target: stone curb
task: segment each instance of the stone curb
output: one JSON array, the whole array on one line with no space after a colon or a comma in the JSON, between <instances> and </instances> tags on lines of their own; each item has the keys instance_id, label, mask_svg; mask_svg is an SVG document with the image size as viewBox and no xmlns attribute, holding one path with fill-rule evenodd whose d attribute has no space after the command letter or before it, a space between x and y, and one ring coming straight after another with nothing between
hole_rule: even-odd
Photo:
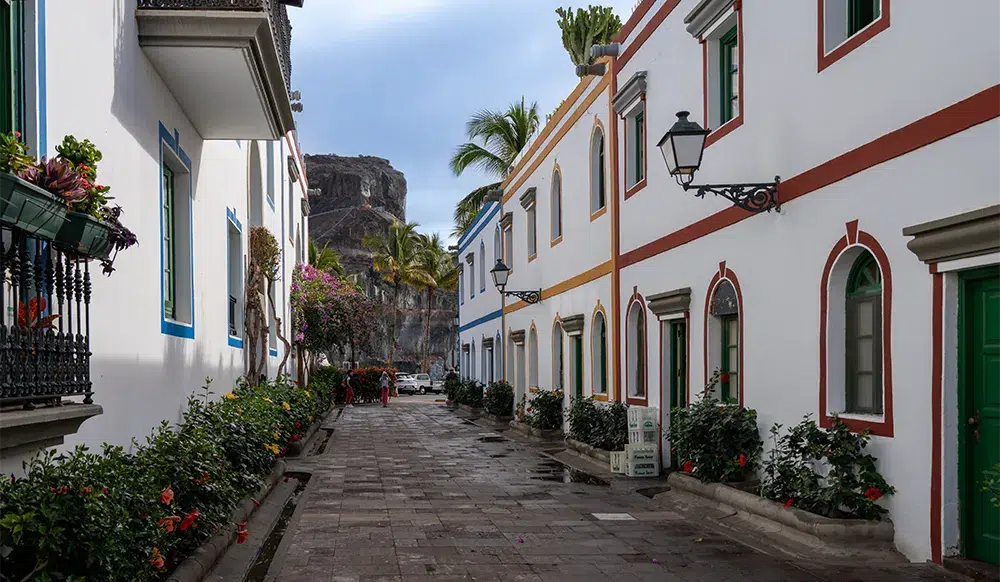
<instances>
[{"instance_id":1,"label":"stone curb","mask_svg":"<svg viewBox=\"0 0 1000 582\"><path fill-rule=\"evenodd\" d=\"M317 420L309 427L300 440L290 444L288 448L286 456L298 457L304 451L306 445L312 437L319 429L326 419L333 407L323 412Z\"/></svg>"},{"instance_id":2,"label":"stone curb","mask_svg":"<svg viewBox=\"0 0 1000 582\"><path fill-rule=\"evenodd\" d=\"M582 455L586 456L610 466L610 452L602 449L597 448L566 436L565 440L567 447Z\"/></svg>"},{"instance_id":3,"label":"stone curb","mask_svg":"<svg viewBox=\"0 0 1000 582\"><path fill-rule=\"evenodd\" d=\"M490 421L497 424L509 424L513 420L513 416L499 416L489 413L485 413L484 417Z\"/></svg>"},{"instance_id":4,"label":"stone curb","mask_svg":"<svg viewBox=\"0 0 1000 582\"><path fill-rule=\"evenodd\" d=\"M226 533L220 533L206 541L181 563L166 580L166 582L199 582L210 572L212 568L236 538L236 531ZM285 460L279 459L257 494L256 499L261 500L267 496L285 472L287 466ZM232 521L238 524L248 520L256 508L253 498L248 497L241 502L232 515Z\"/></svg>"},{"instance_id":5,"label":"stone curb","mask_svg":"<svg viewBox=\"0 0 1000 582\"><path fill-rule=\"evenodd\" d=\"M557 440L563 440L563 434L561 430L545 430L532 427L524 423L513 421L509 424L512 428L527 435L534 436L542 439Z\"/></svg>"},{"instance_id":6,"label":"stone curb","mask_svg":"<svg viewBox=\"0 0 1000 582\"><path fill-rule=\"evenodd\" d=\"M458 407L461 410L470 414L482 414L483 410L482 408L475 408L468 405L463 404L459 404Z\"/></svg>"},{"instance_id":7,"label":"stone curb","mask_svg":"<svg viewBox=\"0 0 1000 582\"><path fill-rule=\"evenodd\" d=\"M891 520L875 521L855 519L834 519L821 516L796 508L785 508L782 504L718 483L703 483L696 478L674 471L668 476L667 481L669 485L696 495L716 501L739 511L770 520L779 524L816 537L821 540L846 545L866 545L873 542L893 544L894 536L894 528Z\"/></svg>"}]
</instances>

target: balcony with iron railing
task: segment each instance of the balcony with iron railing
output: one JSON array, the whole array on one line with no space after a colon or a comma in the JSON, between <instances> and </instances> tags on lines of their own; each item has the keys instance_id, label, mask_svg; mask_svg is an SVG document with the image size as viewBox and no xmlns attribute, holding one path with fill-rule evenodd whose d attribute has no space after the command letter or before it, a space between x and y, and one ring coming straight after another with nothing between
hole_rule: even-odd
<instances>
[{"instance_id":1,"label":"balcony with iron railing","mask_svg":"<svg viewBox=\"0 0 1000 582\"><path fill-rule=\"evenodd\" d=\"M302 7L302 0L137 0L136 16L139 44L198 131L206 139L277 139L294 128L291 98L291 27L287 12L287 6Z\"/></svg>"}]
</instances>

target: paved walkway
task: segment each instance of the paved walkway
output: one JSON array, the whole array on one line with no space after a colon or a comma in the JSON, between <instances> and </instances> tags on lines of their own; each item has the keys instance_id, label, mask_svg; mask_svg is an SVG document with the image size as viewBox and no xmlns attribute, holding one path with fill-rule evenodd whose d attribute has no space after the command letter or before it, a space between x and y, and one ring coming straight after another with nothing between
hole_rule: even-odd
<instances>
[{"instance_id":1,"label":"paved walkway","mask_svg":"<svg viewBox=\"0 0 1000 582\"><path fill-rule=\"evenodd\" d=\"M826 566L799 564L760 553L631 491L624 491L601 484L571 482L586 476L572 473L533 449L464 421L439 405L395 405L347 409L334 426L336 430L323 455L307 462L315 468L296 520L290 524L288 551L274 566L279 582L319 581L360 582L380 580L405 582L488 581L492 582L730 580L919 580L948 579L933 567L912 565L887 568Z\"/></svg>"}]
</instances>

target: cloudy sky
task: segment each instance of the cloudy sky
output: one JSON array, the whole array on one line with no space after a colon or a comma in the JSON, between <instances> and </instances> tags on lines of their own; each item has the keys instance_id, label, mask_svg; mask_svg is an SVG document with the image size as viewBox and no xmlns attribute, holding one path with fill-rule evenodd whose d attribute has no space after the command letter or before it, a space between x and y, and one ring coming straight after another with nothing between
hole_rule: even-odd
<instances>
[{"instance_id":1,"label":"cloudy sky","mask_svg":"<svg viewBox=\"0 0 1000 582\"><path fill-rule=\"evenodd\" d=\"M465 141L464 124L471 113L484 108L501 109L524 96L529 103L537 100L542 121L577 84L572 65L562 45L555 9L560 6L586 6L551 0L309 0L302 9L289 8L293 29L293 88L301 92L304 112L296 116L299 137L306 153L335 153L341 155L373 155L386 158L407 177L407 220L419 222L424 232L451 233L454 203L471 190L491 180L471 170L456 179L447 164L456 146ZM601 4L613 6L624 23L637 0L602 0Z\"/></svg>"}]
</instances>

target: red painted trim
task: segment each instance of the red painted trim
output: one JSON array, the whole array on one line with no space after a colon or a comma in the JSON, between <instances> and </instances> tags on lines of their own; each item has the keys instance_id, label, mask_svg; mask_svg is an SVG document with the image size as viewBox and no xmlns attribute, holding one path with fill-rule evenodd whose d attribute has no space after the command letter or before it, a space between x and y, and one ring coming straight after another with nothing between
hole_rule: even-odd
<instances>
[{"instance_id":1,"label":"red painted trim","mask_svg":"<svg viewBox=\"0 0 1000 582\"><path fill-rule=\"evenodd\" d=\"M629 35L655 3L657 0L641 0L639 4L634 8L633 12L617 34L613 38L613 42L622 43Z\"/></svg>"},{"instance_id":2,"label":"red painted trim","mask_svg":"<svg viewBox=\"0 0 1000 582\"><path fill-rule=\"evenodd\" d=\"M891 268L887 255L882 247L873 236L866 232L857 230L857 243L851 244L848 235L842 236L834 246L826 261L820 283L819 360L819 425L824 428L831 428L834 420L827 407L829 362L827 361L828 343L829 279L836 262L849 247L859 245L864 247L871 252L879 266L882 276L882 359L883 407L882 421L870 421L848 418L841 418L842 422L853 431L860 432L867 429L875 436L894 437L893 405L892 344L891 340L892 322L892 307L893 293ZM851 223L847 224L850 232Z\"/></svg>"},{"instance_id":3,"label":"red painted trim","mask_svg":"<svg viewBox=\"0 0 1000 582\"><path fill-rule=\"evenodd\" d=\"M704 147L707 148L721 139L739 127L743 125L745 108L744 76L744 50L743 27L743 12L741 8L742 4L738 2L733 6L737 16L738 73L739 109L737 115L711 132L706 138ZM704 65L704 79L703 88L705 95L705 127L709 127L708 122L708 76L707 45L703 43L705 47L703 51Z\"/></svg>"},{"instance_id":4,"label":"red painted trim","mask_svg":"<svg viewBox=\"0 0 1000 582\"><path fill-rule=\"evenodd\" d=\"M628 44L625 49L614 63L613 71L615 75L623 68L652 34L657 29L676 7L680 4L680 0L667 0L643 28L632 42Z\"/></svg>"},{"instance_id":5,"label":"red painted trim","mask_svg":"<svg viewBox=\"0 0 1000 582\"><path fill-rule=\"evenodd\" d=\"M1000 85L994 85L964 100L922 118L782 182L779 188L779 198L782 205L863 171L1000 116ZM620 255L619 268L624 268L731 226L754 215L735 207L730 207Z\"/></svg>"},{"instance_id":6,"label":"red painted trim","mask_svg":"<svg viewBox=\"0 0 1000 582\"><path fill-rule=\"evenodd\" d=\"M942 483L943 479L942 464L943 387L943 368L942 353L944 348L943 341L943 274L934 274L932 296L932 348L931 413L932 440L931 459L930 539L932 559L934 563L941 565L943 544L942 537Z\"/></svg>"},{"instance_id":7,"label":"red painted trim","mask_svg":"<svg viewBox=\"0 0 1000 582\"><path fill-rule=\"evenodd\" d=\"M846 223L847 233L847 241L849 245L853 245L857 244L858 239L859 225L859 220L855 219Z\"/></svg>"},{"instance_id":8,"label":"red painted trim","mask_svg":"<svg viewBox=\"0 0 1000 582\"><path fill-rule=\"evenodd\" d=\"M628 405L648 406L649 388L648 375L649 371L648 344L648 319L646 315L646 306L643 296L635 289L626 310L626 319L627 319L633 305L637 303L640 307L639 312L639 316L643 318L646 338L644 338L645 354L642 355L644 359L644 377L640 379L643 384L643 392L645 396L641 398L637 398L630 396L626 389L625 398ZM628 356L628 337L626 337L624 342L625 346L625 359L627 368ZM630 331L626 322L626 335ZM628 369L624 370L628 375Z\"/></svg>"},{"instance_id":9,"label":"red painted trim","mask_svg":"<svg viewBox=\"0 0 1000 582\"><path fill-rule=\"evenodd\" d=\"M742 407L744 403L745 370L744 363L744 338L745 318L744 305L741 288L735 273L730 269L726 267L726 262L722 261L719 266L719 271L715 273L708 287L704 309L703 350L703 380L706 385L709 378L708 366L709 358L708 331L711 300L718 285L724 280L728 280L733 286L737 296L739 323L739 342L738 349L739 367L737 376L738 380L738 404Z\"/></svg>"},{"instance_id":10,"label":"red painted trim","mask_svg":"<svg viewBox=\"0 0 1000 582\"><path fill-rule=\"evenodd\" d=\"M817 0L818 17L817 54L818 72L822 71L850 53L883 31L890 27L890 0L881 0L881 11L880 18L861 31L847 39L841 44L826 54L824 41L825 31L825 17L824 0Z\"/></svg>"}]
</instances>

